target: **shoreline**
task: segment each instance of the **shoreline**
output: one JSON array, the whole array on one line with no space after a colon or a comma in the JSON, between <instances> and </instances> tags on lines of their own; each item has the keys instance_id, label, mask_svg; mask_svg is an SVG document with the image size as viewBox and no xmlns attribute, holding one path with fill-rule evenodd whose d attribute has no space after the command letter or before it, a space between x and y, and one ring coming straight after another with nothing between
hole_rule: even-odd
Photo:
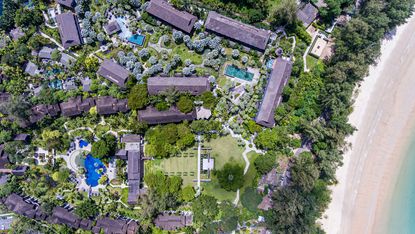
<instances>
[{"instance_id":1,"label":"shoreline","mask_svg":"<svg viewBox=\"0 0 415 234\"><path fill-rule=\"evenodd\" d=\"M382 44L381 55L376 66L369 66L369 76L365 78L358 89L358 93L353 106L354 110L349 117L349 122L358 129L352 136L348 137L347 142L352 144L352 149L347 150L344 155L343 166L338 169L336 173L338 184L332 187L332 200L323 216L319 221L326 232L330 234L339 233L379 233L387 220L394 187L399 175L399 170L405 158L415 126L415 93L410 89L415 86L415 79L411 79L411 74L415 74L415 44L415 16L411 16L405 24L397 28L396 34L392 40L384 40Z\"/></svg>"}]
</instances>

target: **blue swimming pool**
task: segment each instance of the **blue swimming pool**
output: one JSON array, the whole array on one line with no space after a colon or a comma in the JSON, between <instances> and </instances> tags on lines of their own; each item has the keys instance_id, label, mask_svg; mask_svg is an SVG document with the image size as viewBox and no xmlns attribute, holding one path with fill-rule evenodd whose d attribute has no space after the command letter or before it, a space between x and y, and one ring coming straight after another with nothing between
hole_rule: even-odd
<instances>
[{"instance_id":1,"label":"blue swimming pool","mask_svg":"<svg viewBox=\"0 0 415 234\"><path fill-rule=\"evenodd\" d=\"M53 89L63 89L63 85L61 80L57 79L54 80L53 79L50 83L49 81L49 87Z\"/></svg>"},{"instance_id":2,"label":"blue swimming pool","mask_svg":"<svg viewBox=\"0 0 415 234\"><path fill-rule=\"evenodd\" d=\"M82 140L82 138L79 142L79 147L82 148L88 146L89 144L86 140Z\"/></svg>"},{"instance_id":3,"label":"blue swimming pool","mask_svg":"<svg viewBox=\"0 0 415 234\"><path fill-rule=\"evenodd\" d=\"M143 46L145 40L145 36L143 35L137 34L135 34L130 37L128 39L129 42L136 44L140 46Z\"/></svg>"},{"instance_id":4,"label":"blue swimming pool","mask_svg":"<svg viewBox=\"0 0 415 234\"><path fill-rule=\"evenodd\" d=\"M92 155L88 154L84 162L84 164L86 171L86 183L92 187L98 186L98 182L102 175L106 172L106 168L105 166L100 159L96 158L95 159Z\"/></svg>"}]
</instances>

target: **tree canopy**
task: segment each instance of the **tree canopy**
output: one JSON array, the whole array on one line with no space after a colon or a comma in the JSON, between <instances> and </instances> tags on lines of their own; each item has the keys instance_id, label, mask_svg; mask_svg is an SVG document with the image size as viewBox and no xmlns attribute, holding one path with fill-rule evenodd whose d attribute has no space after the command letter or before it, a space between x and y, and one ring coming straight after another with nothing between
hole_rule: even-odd
<instances>
[{"instance_id":1,"label":"tree canopy","mask_svg":"<svg viewBox=\"0 0 415 234\"><path fill-rule=\"evenodd\" d=\"M235 191L243 186L244 181L243 176L244 170L242 166L238 164L230 163L226 163L223 167L223 169L221 170L216 171L215 174L218 179L219 183L221 187L228 191Z\"/></svg>"}]
</instances>

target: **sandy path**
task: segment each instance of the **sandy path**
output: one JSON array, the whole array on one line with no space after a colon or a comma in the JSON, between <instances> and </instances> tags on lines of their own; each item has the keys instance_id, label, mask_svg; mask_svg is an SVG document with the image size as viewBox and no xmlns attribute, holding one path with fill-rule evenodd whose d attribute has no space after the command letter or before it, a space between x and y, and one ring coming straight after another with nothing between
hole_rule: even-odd
<instances>
[{"instance_id":1,"label":"sandy path","mask_svg":"<svg viewBox=\"0 0 415 234\"><path fill-rule=\"evenodd\" d=\"M345 153L344 166L337 171L339 184L333 188L333 199L325 215L327 219L320 220L328 234L341 233L376 233L381 232L385 218L385 210L390 199L391 192L399 170L401 161L410 139L415 118L415 17L412 17L407 24L399 28L395 37L392 41L386 42L382 48L382 55L377 66L370 69L370 74L362 84L354 106L354 111L348 120L359 130L347 140L353 144L353 149Z\"/></svg>"}]
</instances>

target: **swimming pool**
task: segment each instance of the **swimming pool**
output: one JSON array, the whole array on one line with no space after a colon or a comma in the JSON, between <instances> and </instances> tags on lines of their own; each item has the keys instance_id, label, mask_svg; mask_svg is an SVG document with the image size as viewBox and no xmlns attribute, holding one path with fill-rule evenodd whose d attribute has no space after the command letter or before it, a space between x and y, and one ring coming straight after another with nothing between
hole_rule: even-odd
<instances>
[{"instance_id":1,"label":"swimming pool","mask_svg":"<svg viewBox=\"0 0 415 234\"><path fill-rule=\"evenodd\" d=\"M98 186L98 182L102 175L106 172L106 168L105 166L100 159L96 158L95 158L90 154L88 154L84 162L84 164L86 171L86 183L92 187Z\"/></svg>"},{"instance_id":2,"label":"swimming pool","mask_svg":"<svg viewBox=\"0 0 415 234\"><path fill-rule=\"evenodd\" d=\"M233 65L228 65L225 69L225 75L235 78L241 79L247 81L252 81L254 74L249 72L245 70L243 70Z\"/></svg>"},{"instance_id":3,"label":"swimming pool","mask_svg":"<svg viewBox=\"0 0 415 234\"><path fill-rule=\"evenodd\" d=\"M273 68L274 60L275 59L269 59L266 64L266 66L268 69L272 69Z\"/></svg>"},{"instance_id":4,"label":"swimming pool","mask_svg":"<svg viewBox=\"0 0 415 234\"><path fill-rule=\"evenodd\" d=\"M61 80L57 79L56 79L54 80L53 80L49 83L49 87L53 89L63 89L63 85Z\"/></svg>"},{"instance_id":5,"label":"swimming pool","mask_svg":"<svg viewBox=\"0 0 415 234\"><path fill-rule=\"evenodd\" d=\"M90 144L85 140L81 139L79 142L79 147L82 148L87 146Z\"/></svg>"},{"instance_id":6,"label":"swimming pool","mask_svg":"<svg viewBox=\"0 0 415 234\"><path fill-rule=\"evenodd\" d=\"M136 44L140 46L143 46L145 40L145 36L143 35L137 34L136 34L132 35L132 36L128 38L128 41L134 44Z\"/></svg>"}]
</instances>

